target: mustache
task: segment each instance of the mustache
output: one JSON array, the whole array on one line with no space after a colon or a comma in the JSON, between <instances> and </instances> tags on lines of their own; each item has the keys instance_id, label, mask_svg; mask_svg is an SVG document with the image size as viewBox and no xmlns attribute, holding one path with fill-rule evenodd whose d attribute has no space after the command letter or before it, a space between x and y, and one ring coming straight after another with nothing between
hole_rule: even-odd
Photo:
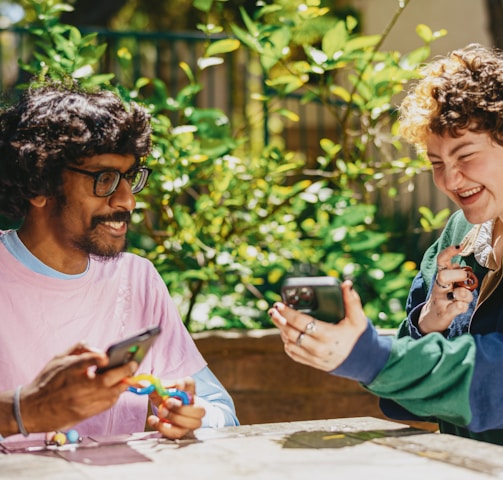
<instances>
[{"instance_id":1,"label":"mustache","mask_svg":"<svg viewBox=\"0 0 503 480\"><path fill-rule=\"evenodd\" d=\"M105 216L96 216L92 218L91 222L91 226L94 230L100 223L107 222L125 222L129 225L131 221L131 213L126 211L122 212L117 212L113 214Z\"/></svg>"}]
</instances>

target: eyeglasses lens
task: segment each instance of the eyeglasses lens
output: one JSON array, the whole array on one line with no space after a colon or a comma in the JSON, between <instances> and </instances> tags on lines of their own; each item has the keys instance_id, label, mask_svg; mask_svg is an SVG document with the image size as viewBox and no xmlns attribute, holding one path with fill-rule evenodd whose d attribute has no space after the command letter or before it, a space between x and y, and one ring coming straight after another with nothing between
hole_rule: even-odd
<instances>
[{"instance_id":1,"label":"eyeglasses lens","mask_svg":"<svg viewBox=\"0 0 503 480\"><path fill-rule=\"evenodd\" d=\"M95 194L98 196L105 197L114 193L122 177L125 178L131 187L131 191L133 194L137 193L143 189L149 176L149 170L145 168L140 168L126 174L122 174L118 171L107 171L100 173L96 179L95 184Z\"/></svg>"},{"instance_id":2,"label":"eyeglasses lens","mask_svg":"<svg viewBox=\"0 0 503 480\"><path fill-rule=\"evenodd\" d=\"M119 182L121 177L120 172L116 171L105 171L100 174L96 179L95 184L95 194L98 196L107 196L112 194L115 190Z\"/></svg>"},{"instance_id":3,"label":"eyeglasses lens","mask_svg":"<svg viewBox=\"0 0 503 480\"><path fill-rule=\"evenodd\" d=\"M147 172L142 169L139 169L131 173L131 177L127 177L130 184L132 193L137 193L142 190L145 184L147 177L148 177Z\"/></svg>"}]
</instances>

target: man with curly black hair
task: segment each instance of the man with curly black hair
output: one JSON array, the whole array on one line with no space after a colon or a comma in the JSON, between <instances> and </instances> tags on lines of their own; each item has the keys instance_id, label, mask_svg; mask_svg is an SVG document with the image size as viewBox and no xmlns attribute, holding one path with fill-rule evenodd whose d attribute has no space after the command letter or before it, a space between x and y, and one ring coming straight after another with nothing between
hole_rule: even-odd
<instances>
[{"instance_id":1,"label":"man with curly black hair","mask_svg":"<svg viewBox=\"0 0 503 480\"><path fill-rule=\"evenodd\" d=\"M367 389L383 398L383 410L394 418L411 419L411 415L438 422L440 431L503 445L503 285L501 281L503 250L503 52L478 45L470 45L424 67L421 79L404 99L400 108L401 135L431 161L434 184L460 208L451 217L440 237L426 252L411 288L407 304L407 317L400 328L398 338L380 337L365 316L359 297L348 280L343 285L346 316L337 326L325 323L294 311L279 303L269 313L281 331L287 354L297 361L332 373L360 381Z\"/></svg>"},{"instance_id":2,"label":"man with curly black hair","mask_svg":"<svg viewBox=\"0 0 503 480\"><path fill-rule=\"evenodd\" d=\"M13 392L15 424L1 408L10 408L3 394L0 403L0 435L37 432L51 424L47 417L43 423L36 416L48 411L43 401L52 402L53 424L69 424L69 415L79 404L69 403L64 395L49 397L43 388L33 403L33 391L38 386L30 382L55 353L65 351L82 340L100 349L154 324L161 327L161 334L141 364L140 371L174 384L178 388L194 395L193 404L182 405L178 398L170 398L159 405L159 398L152 394L154 414L147 421L168 438L178 438L201 426L237 425L233 401L209 369L184 326L162 279L149 261L125 251L127 230L135 204L135 195L145 187L150 171L143 163L151 148L150 117L144 108L134 103L126 104L115 94L108 90L86 91L77 87L52 82L27 89L18 102L0 112L0 214L21 223L19 229L0 232L0 364L2 368L0 391ZM79 434L115 434L142 431L146 421L148 397L128 393L120 395L126 388L121 381L135 364L92 375L87 364L79 382L67 380L68 388L85 388L89 398L93 389L111 391L108 404L100 394L102 405L74 415ZM79 347L71 353L87 355L86 360L100 367L107 361L99 356L91 357L88 350Z\"/></svg>"}]
</instances>

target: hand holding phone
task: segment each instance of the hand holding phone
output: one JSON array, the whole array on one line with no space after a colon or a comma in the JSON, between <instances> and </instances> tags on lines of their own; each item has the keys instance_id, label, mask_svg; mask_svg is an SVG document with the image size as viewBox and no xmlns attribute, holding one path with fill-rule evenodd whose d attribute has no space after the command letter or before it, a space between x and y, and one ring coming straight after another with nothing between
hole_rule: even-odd
<instances>
[{"instance_id":1,"label":"hand holding phone","mask_svg":"<svg viewBox=\"0 0 503 480\"><path fill-rule=\"evenodd\" d=\"M140 364L156 338L160 334L161 330L159 326L153 326L141 331L134 335L111 345L106 352L109 359L109 364L105 367L97 369L97 373L102 373L108 370L125 364L133 360Z\"/></svg>"},{"instance_id":2,"label":"hand holding phone","mask_svg":"<svg viewBox=\"0 0 503 480\"><path fill-rule=\"evenodd\" d=\"M281 294L283 302L289 307L310 315L320 320L331 323L337 323L344 318L345 314L340 282L337 278L328 276L321 276L317 277L291 277L287 278L281 288Z\"/></svg>"}]
</instances>

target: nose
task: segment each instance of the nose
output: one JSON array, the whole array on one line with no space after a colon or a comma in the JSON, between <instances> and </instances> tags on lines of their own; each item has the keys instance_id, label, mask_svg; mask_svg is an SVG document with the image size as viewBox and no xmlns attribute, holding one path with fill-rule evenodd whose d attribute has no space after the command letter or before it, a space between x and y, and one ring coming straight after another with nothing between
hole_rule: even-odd
<instances>
[{"instance_id":1,"label":"nose","mask_svg":"<svg viewBox=\"0 0 503 480\"><path fill-rule=\"evenodd\" d=\"M456 165L445 165L443 173L443 182L447 190L452 191L459 189L462 184L463 175L459 169Z\"/></svg>"},{"instance_id":2,"label":"nose","mask_svg":"<svg viewBox=\"0 0 503 480\"><path fill-rule=\"evenodd\" d=\"M133 211L136 205L136 200L134 195L131 190L131 186L127 180L123 178L121 178L118 185L116 189L113 193L109 198L109 202L110 206L123 209L129 211Z\"/></svg>"}]
</instances>

